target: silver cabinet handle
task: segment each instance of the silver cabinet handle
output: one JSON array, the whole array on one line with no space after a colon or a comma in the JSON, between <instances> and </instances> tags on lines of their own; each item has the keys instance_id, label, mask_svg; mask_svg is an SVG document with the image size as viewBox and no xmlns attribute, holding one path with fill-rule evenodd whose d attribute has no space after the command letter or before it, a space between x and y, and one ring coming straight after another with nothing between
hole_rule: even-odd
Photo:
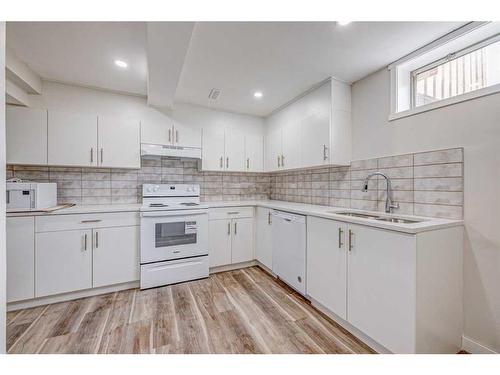
<instances>
[{"instance_id":1,"label":"silver cabinet handle","mask_svg":"<svg viewBox=\"0 0 500 375\"><path fill-rule=\"evenodd\" d=\"M168 141L170 142L172 141L171 137L172 139L172 131L170 128L168 131Z\"/></svg>"},{"instance_id":2,"label":"silver cabinet handle","mask_svg":"<svg viewBox=\"0 0 500 375\"><path fill-rule=\"evenodd\" d=\"M6 192L6 204L9 204L10 202L10 192L8 189Z\"/></svg>"},{"instance_id":3,"label":"silver cabinet handle","mask_svg":"<svg viewBox=\"0 0 500 375\"><path fill-rule=\"evenodd\" d=\"M234 225L234 235L238 234L237 233L237 223L235 220Z\"/></svg>"},{"instance_id":4,"label":"silver cabinet handle","mask_svg":"<svg viewBox=\"0 0 500 375\"><path fill-rule=\"evenodd\" d=\"M349 251L351 251L353 249L352 238L354 234L352 230L349 229Z\"/></svg>"},{"instance_id":5,"label":"silver cabinet handle","mask_svg":"<svg viewBox=\"0 0 500 375\"><path fill-rule=\"evenodd\" d=\"M101 165L103 162L103 148L102 147L100 151Z\"/></svg>"},{"instance_id":6,"label":"silver cabinet handle","mask_svg":"<svg viewBox=\"0 0 500 375\"><path fill-rule=\"evenodd\" d=\"M237 211L231 211L226 214L230 215L238 214L241 212Z\"/></svg>"},{"instance_id":7,"label":"silver cabinet handle","mask_svg":"<svg viewBox=\"0 0 500 375\"><path fill-rule=\"evenodd\" d=\"M90 162L93 163L93 148L91 148L90 153Z\"/></svg>"},{"instance_id":8,"label":"silver cabinet handle","mask_svg":"<svg viewBox=\"0 0 500 375\"><path fill-rule=\"evenodd\" d=\"M271 211L269 211L268 214L268 225L271 225L272 223L271 215Z\"/></svg>"},{"instance_id":9,"label":"silver cabinet handle","mask_svg":"<svg viewBox=\"0 0 500 375\"><path fill-rule=\"evenodd\" d=\"M278 169L280 166L280 157L278 154L277 159Z\"/></svg>"},{"instance_id":10,"label":"silver cabinet handle","mask_svg":"<svg viewBox=\"0 0 500 375\"><path fill-rule=\"evenodd\" d=\"M343 245L342 240L343 231L339 226L338 231L338 247L341 248L342 248Z\"/></svg>"},{"instance_id":11,"label":"silver cabinet handle","mask_svg":"<svg viewBox=\"0 0 500 375\"><path fill-rule=\"evenodd\" d=\"M226 170L229 166L229 157L226 157Z\"/></svg>"},{"instance_id":12,"label":"silver cabinet handle","mask_svg":"<svg viewBox=\"0 0 500 375\"><path fill-rule=\"evenodd\" d=\"M85 234L84 237L84 251L87 251L87 234Z\"/></svg>"},{"instance_id":13,"label":"silver cabinet handle","mask_svg":"<svg viewBox=\"0 0 500 375\"><path fill-rule=\"evenodd\" d=\"M230 222L228 222L227 234L230 235L231 234L230 227Z\"/></svg>"},{"instance_id":14,"label":"silver cabinet handle","mask_svg":"<svg viewBox=\"0 0 500 375\"><path fill-rule=\"evenodd\" d=\"M83 220L79 223L83 224L92 223L97 223L103 221L100 219L97 219L93 220Z\"/></svg>"},{"instance_id":15,"label":"silver cabinet handle","mask_svg":"<svg viewBox=\"0 0 500 375\"><path fill-rule=\"evenodd\" d=\"M178 130L175 130L176 143L179 143L179 134Z\"/></svg>"},{"instance_id":16,"label":"silver cabinet handle","mask_svg":"<svg viewBox=\"0 0 500 375\"><path fill-rule=\"evenodd\" d=\"M98 231L96 231L95 236L95 248L97 249L99 245L99 242Z\"/></svg>"},{"instance_id":17,"label":"silver cabinet handle","mask_svg":"<svg viewBox=\"0 0 500 375\"><path fill-rule=\"evenodd\" d=\"M325 145L323 145L323 160L326 161L328 157L327 156L327 146Z\"/></svg>"},{"instance_id":18,"label":"silver cabinet handle","mask_svg":"<svg viewBox=\"0 0 500 375\"><path fill-rule=\"evenodd\" d=\"M223 166L223 158L221 155L220 160L220 167L222 170Z\"/></svg>"},{"instance_id":19,"label":"silver cabinet handle","mask_svg":"<svg viewBox=\"0 0 500 375\"><path fill-rule=\"evenodd\" d=\"M281 166L284 167L284 155L281 155Z\"/></svg>"},{"instance_id":20,"label":"silver cabinet handle","mask_svg":"<svg viewBox=\"0 0 500 375\"><path fill-rule=\"evenodd\" d=\"M247 169L249 169L249 158L247 158Z\"/></svg>"}]
</instances>

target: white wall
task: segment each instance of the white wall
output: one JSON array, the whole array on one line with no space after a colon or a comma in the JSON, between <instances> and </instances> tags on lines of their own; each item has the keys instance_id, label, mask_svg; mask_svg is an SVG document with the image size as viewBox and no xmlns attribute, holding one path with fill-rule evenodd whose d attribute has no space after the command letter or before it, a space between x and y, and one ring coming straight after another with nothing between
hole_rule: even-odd
<instances>
[{"instance_id":1,"label":"white wall","mask_svg":"<svg viewBox=\"0 0 500 375\"><path fill-rule=\"evenodd\" d=\"M390 108L390 73L385 69L354 83L352 93L353 117L353 160L462 146L464 147L464 193L465 203L464 210L466 230L464 264L464 306L465 320L464 325L465 335L495 350L500 353L500 93L390 122L387 120Z\"/></svg>"},{"instance_id":2,"label":"white wall","mask_svg":"<svg viewBox=\"0 0 500 375\"><path fill-rule=\"evenodd\" d=\"M5 22L0 22L0 72L2 72L0 75L0 181L2 182L0 185L0 353L5 353L6 349L6 265L5 230L5 208L6 210L5 201L5 177L5 168L6 164L5 157L5 76L5 69Z\"/></svg>"}]
</instances>

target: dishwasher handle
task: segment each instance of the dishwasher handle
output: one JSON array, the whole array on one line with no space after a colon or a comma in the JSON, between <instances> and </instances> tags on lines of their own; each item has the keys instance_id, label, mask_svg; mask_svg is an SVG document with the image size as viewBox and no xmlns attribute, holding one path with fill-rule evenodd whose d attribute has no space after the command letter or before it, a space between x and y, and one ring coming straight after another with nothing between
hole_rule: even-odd
<instances>
[{"instance_id":1,"label":"dishwasher handle","mask_svg":"<svg viewBox=\"0 0 500 375\"><path fill-rule=\"evenodd\" d=\"M279 220L283 220L287 222L294 223L305 223L305 218L307 218L303 215L295 214L287 212L275 210L272 211L272 216Z\"/></svg>"}]
</instances>

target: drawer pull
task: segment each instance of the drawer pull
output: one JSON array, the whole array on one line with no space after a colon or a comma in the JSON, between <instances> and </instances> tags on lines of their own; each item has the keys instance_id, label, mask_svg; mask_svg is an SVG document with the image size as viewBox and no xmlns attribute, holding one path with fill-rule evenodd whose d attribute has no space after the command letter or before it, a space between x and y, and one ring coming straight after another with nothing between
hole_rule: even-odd
<instances>
[{"instance_id":1,"label":"drawer pull","mask_svg":"<svg viewBox=\"0 0 500 375\"><path fill-rule=\"evenodd\" d=\"M235 214L239 214L241 212L235 211L233 211L231 212L226 213L229 215Z\"/></svg>"},{"instance_id":2,"label":"drawer pull","mask_svg":"<svg viewBox=\"0 0 500 375\"><path fill-rule=\"evenodd\" d=\"M341 248L342 248L343 245L342 240L343 230L340 228L338 228L338 247Z\"/></svg>"},{"instance_id":3,"label":"drawer pull","mask_svg":"<svg viewBox=\"0 0 500 375\"><path fill-rule=\"evenodd\" d=\"M83 220L79 223L83 224L92 223L97 223L103 221L99 219L95 219L97 220Z\"/></svg>"}]
</instances>

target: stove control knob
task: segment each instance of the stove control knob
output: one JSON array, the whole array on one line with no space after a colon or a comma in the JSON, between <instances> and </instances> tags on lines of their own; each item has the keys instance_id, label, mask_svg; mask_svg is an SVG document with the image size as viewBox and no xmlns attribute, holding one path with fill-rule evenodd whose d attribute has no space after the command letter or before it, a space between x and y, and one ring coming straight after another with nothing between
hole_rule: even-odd
<instances>
[{"instance_id":1,"label":"stove control knob","mask_svg":"<svg viewBox=\"0 0 500 375\"><path fill-rule=\"evenodd\" d=\"M153 191L156 192L159 190L159 186L157 184L155 187L154 185Z\"/></svg>"}]
</instances>

